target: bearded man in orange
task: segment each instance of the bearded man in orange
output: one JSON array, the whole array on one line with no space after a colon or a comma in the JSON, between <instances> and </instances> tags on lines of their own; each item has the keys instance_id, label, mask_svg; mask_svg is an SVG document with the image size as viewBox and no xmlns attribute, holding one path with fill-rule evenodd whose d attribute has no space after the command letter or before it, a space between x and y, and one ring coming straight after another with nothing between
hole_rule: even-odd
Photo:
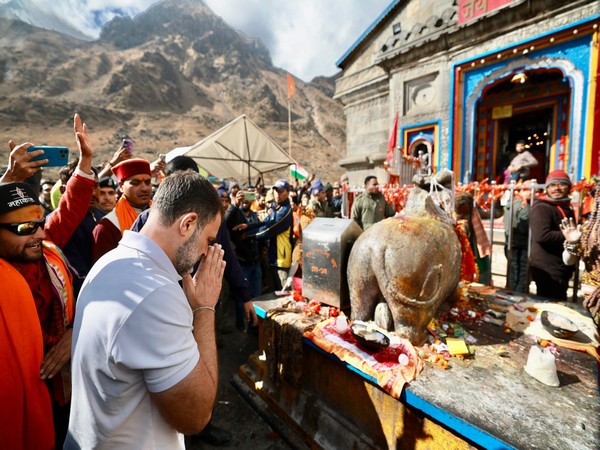
<instances>
[{"instance_id":1,"label":"bearded man in orange","mask_svg":"<svg viewBox=\"0 0 600 450\"><path fill-rule=\"evenodd\" d=\"M111 250L116 248L125 230L129 230L139 215L151 205L152 186L150 162L142 159L130 159L115 165L112 170L119 181L119 189L122 194L114 209L100 220L93 231L92 254L92 263L95 263L98 259Z\"/></svg>"},{"instance_id":2,"label":"bearded man in orange","mask_svg":"<svg viewBox=\"0 0 600 450\"><path fill-rule=\"evenodd\" d=\"M74 299L71 272L60 248L66 244L86 214L94 186L94 175L91 168L93 148L87 133L87 127L76 113L74 120L74 128L79 154L79 162L54 213L46 219L36 190L22 181L41 170L47 159L33 161L34 157L43 155L43 150L27 151L31 143L17 145L12 141L8 142L11 150L8 170L0 179L0 285L4 291L0 295L0 393L0 448L46 449L62 448L68 425L70 394L70 366Z\"/></svg>"}]
</instances>

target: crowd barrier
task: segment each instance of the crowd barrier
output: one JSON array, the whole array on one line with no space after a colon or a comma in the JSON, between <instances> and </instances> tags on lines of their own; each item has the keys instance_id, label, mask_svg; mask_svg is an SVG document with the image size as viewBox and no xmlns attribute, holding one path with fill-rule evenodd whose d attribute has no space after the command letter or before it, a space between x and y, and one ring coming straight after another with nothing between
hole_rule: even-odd
<instances>
[{"instance_id":1,"label":"crowd barrier","mask_svg":"<svg viewBox=\"0 0 600 450\"><path fill-rule=\"evenodd\" d=\"M506 246L506 285L510 283L510 266L508 262L511 261L512 251L511 246L513 238L513 216L512 211L515 195L523 189L530 189L532 194L530 201L532 205L537 194L544 192L547 184L540 184L534 179L530 181L529 187L525 187L520 183L512 182L506 185L499 185L494 182L488 183L484 181L480 183L475 182L464 185L459 183L455 188L456 192L471 192L474 199L474 204L478 206L488 233L489 240L492 245L492 252L490 256L492 273L494 273L493 261L494 235L496 231L495 226L495 221L509 213L509 232L505 233L504 226L501 231L504 235ZM397 213L403 209L412 185L408 184L384 186L381 190L387 201ZM582 180L574 184L571 193L571 203L579 224L583 214L583 200L595 183L590 181ZM347 188L343 193L342 212L342 217L350 219L353 200L364 191L364 188ZM575 270L573 281L573 291L572 300L574 303L577 299L579 284L579 270ZM531 228L529 234L527 253L529 261L531 245ZM527 295L529 290L530 272L528 263L527 268Z\"/></svg>"}]
</instances>

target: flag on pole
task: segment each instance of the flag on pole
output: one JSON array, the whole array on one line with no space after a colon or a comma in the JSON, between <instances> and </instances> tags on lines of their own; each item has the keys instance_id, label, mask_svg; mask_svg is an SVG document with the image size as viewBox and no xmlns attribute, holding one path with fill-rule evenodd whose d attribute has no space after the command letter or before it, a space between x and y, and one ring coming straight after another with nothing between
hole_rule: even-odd
<instances>
[{"instance_id":1,"label":"flag on pole","mask_svg":"<svg viewBox=\"0 0 600 450\"><path fill-rule=\"evenodd\" d=\"M288 100L291 100L296 91L296 88L295 83L291 75L289 74L287 75L288 95Z\"/></svg>"},{"instance_id":2,"label":"flag on pole","mask_svg":"<svg viewBox=\"0 0 600 450\"><path fill-rule=\"evenodd\" d=\"M391 132L388 144L388 150L396 148L397 144L397 138L398 118L398 113L396 113L395 118Z\"/></svg>"},{"instance_id":3,"label":"flag on pole","mask_svg":"<svg viewBox=\"0 0 600 450\"><path fill-rule=\"evenodd\" d=\"M393 164L394 156L394 152L397 145L397 138L398 116L398 112L396 114L394 122L389 139L388 144L388 154L385 162L390 168Z\"/></svg>"},{"instance_id":4,"label":"flag on pole","mask_svg":"<svg viewBox=\"0 0 600 450\"><path fill-rule=\"evenodd\" d=\"M301 180L308 178L309 174L306 170L299 165L293 163L290 167L290 172L292 177Z\"/></svg>"}]
</instances>

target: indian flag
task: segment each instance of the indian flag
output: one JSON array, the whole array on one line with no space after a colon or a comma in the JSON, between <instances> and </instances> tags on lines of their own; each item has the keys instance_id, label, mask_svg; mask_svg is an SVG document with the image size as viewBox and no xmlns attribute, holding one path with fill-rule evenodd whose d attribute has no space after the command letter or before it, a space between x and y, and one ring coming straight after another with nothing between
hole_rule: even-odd
<instances>
[{"instance_id":1,"label":"indian flag","mask_svg":"<svg viewBox=\"0 0 600 450\"><path fill-rule=\"evenodd\" d=\"M303 180L307 178L309 174L308 173L305 169L298 165L294 164L292 164L290 168L290 172L292 177L296 179Z\"/></svg>"}]
</instances>

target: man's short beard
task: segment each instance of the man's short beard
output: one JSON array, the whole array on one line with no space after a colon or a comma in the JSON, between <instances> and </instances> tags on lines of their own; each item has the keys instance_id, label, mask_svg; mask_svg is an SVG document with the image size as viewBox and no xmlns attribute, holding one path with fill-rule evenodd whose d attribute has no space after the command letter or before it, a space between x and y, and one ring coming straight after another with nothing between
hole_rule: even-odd
<instances>
[{"instance_id":1,"label":"man's short beard","mask_svg":"<svg viewBox=\"0 0 600 450\"><path fill-rule=\"evenodd\" d=\"M186 273L190 273L198 260L197 253L197 249L199 244L198 237L202 230L200 226L198 226L191 237L187 240L178 248L176 253L175 268L178 274L182 275Z\"/></svg>"},{"instance_id":2,"label":"man's short beard","mask_svg":"<svg viewBox=\"0 0 600 450\"><path fill-rule=\"evenodd\" d=\"M23 248L23 250L19 253L15 253L9 254L4 252L0 252L0 257L11 263L24 263L35 262L43 258L43 249L42 240L39 240L40 249L39 252L36 252L32 255L31 252L27 252L27 247Z\"/></svg>"}]
</instances>

